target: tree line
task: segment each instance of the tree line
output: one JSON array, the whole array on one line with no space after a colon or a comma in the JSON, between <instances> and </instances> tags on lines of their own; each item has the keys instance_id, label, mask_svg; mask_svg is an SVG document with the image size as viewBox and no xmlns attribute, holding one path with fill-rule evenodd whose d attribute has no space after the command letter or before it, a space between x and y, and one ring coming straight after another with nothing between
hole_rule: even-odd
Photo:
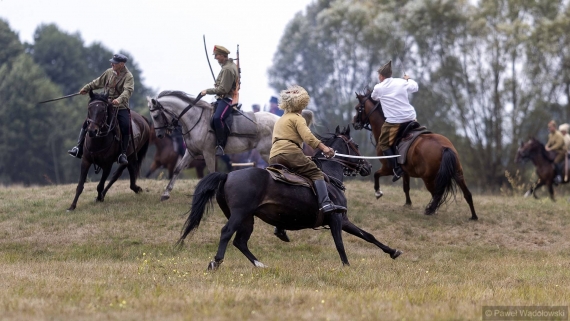
<instances>
[{"instance_id":1,"label":"tree line","mask_svg":"<svg viewBox=\"0 0 570 321\"><path fill-rule=\"evenodd\" d=\"M79 165L78 160L68 156L66 151L75 144L80 127L86 116L86 99L82 96L37 106L37 102L77 92L83 85L101 75L104 70L110 68L109 58L114 54L101 43L96 42L87 46L79 33L68 33L61 30L54 24L42 24L35 30L33 43L22 43L17 35L4 20L0 19L0 183L5 185L17 183L26 185L37 184L58 184L76 182L79 175ZM153 95L153 90L143 84L142 71L131 53L120 51L129 57L128 67L135 77L135 91L130 101L131 108L140 112L146 113L146 95Z\"/></svg>"},{"instance_id":2,"label":"tree line","mask_svg":"<svg viewBox=\"0 0 570 321\"><path fill-rule=\"evenodd\" d=\"M394 77L401 77L405 72L420 84L420 90L411 98L420 122L434 132L448 136L459 151L468 183L484 189L497 189L506 183L505 171L515 172L518 168L514 159L520 141L534 135L544 143L547 138L547 122L553 118L558 124L570 121L570 7L567 0L520 1L516 0L377 0L317 0L293 18L287 26L269 72L271 87L280 90L293 83L301 84L310 92L315 112L328 128L351 122L357 102L354 92L373 87L378 82L376 70L390 59L393 63ZM362 153L374 154L374 146L361 143ZM370 141L369 132L357 132L359 142Z\"/></svg>"}]
</instances>

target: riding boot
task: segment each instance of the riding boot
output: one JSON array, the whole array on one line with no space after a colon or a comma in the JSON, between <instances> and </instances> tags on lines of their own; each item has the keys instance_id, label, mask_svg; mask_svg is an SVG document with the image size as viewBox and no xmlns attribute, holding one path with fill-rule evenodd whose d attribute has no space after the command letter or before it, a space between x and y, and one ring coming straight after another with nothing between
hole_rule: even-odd
<instances>
[{"instance_id":1,"label":"riding boot","mask_svg":"<svg viewBox=\"0 0 570 321\"><path fill-rule=\"evenodd\" d=\"M125 135L122 137L121 144L121 153L118 158L118 163L122 165L124 165L128 164L128 162L126 154L128 147L129 143L130 135Z\"/></svg>"},{"instance_id":2,"label":"riding boot","mask_svg":"<svg viewBox=\"0 0 570 321\"><path fill-rule=\"evenodd\" d=\"M400 179L402 174L403 174L403 171L397 161L397 157L392 157L394 158L389 158L387 159L393 169L393 173L394 175L392 181L393 182L395 182ZM395 154L392 149L388 149L383 151L383 155L386 156L391 156L395 155Z\"/></svg>"},{"instance_id":3,"label":"riding boot","mask_svg":"<svg viewBox=\"0 0 570 321\"><path fill-rule=\"evenodd\" d=\"M225 130L221 125L220 128L216 128L215 131L216 138L217 142L216 147L216 156L221 156L225 155L224 148L226 143Z\"/></svg>"},{"instance_id":4,"label":"riding boot","mask_svg":"<svg viewBox=\"0 0 570 321\"><path fill-rule=\"evenodd\" d=\"M274 235L278 237L281 240L285 242L290 242L290 238L289 240L287 233L286 235L286 230L276 226L274 229Z\"/></svg>"},{"instance_id":5,"label":"riding boot","mask_svg":"<svg viewBox=\"0 0 570 321\"><path fill-rule=\"evenodd\" d=\"M82 158L84 142L85 140L86 130L82 127L78 138L77 145L72 148L73 149L68 150L68 154L69 154L74 157L78 158Z\"/></svg>"},{"instance_id":6,"label":"riding boot","mask_svg":"<svg viewBox=\"0 0 570 321\"><path fill-rule=\"evenodd\" d=\"M324 180L315 180L314 183L317 195L318 202L319 206L319 210L321 213L323 215L339 211L339 212L346 211L346 207L336 205L332 202L328 196L328 192L326 184Z\"/></svg>"},{"instance_id":7,"label":"riding boot","mask_svg":"<svg viewBox=\"0 0 570 321\"><path fill-rule=\"evenodd\" d=\"M555 170L555 177L553 183L556 185L560 185L558 184L562 183L562 164L560 163L556 163L558 164L554 164Z\"/></svg>"}]
</instances>

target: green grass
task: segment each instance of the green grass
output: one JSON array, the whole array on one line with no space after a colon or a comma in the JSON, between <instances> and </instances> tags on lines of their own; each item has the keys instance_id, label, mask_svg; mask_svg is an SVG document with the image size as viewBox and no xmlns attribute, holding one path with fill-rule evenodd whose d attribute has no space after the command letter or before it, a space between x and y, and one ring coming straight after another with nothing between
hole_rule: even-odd
<instances>
[{"instance_id":1,"label":"green grass","mask_svg":"<svg viewBox=\"0 0 570 321\"><path fill-rule=\"evenodd\" d=\"M249 244L252 251L269 268L255 269L235 247L229 246L223 266L216 273L207 272L205 268L216 252L219 235L225 219L218 208L204 218L200 227L180 250L173 248L189 210L190 197L197 182L191 179L178 182L169 201L160 203L159 199L166 180L140 180L144 193L136 195L129 190L127 181L120 181L111 189L104 203L95 203L95 183L88 183L74 212L66 212L75 191L75 185L23 188L0 188L0 320L91 320L95 319L132 320L283 320L480 320L482 305L567 305L570 300L570 236L567 230L570 217L566 195L559 195L556 204L547 199L477 195L473 197L480 221L469 221L470 213L461 193L433 216L421 215L430 195L423 189L412 190L412 208L403 207L404 197L399 184L382 187L386 195L377 201L373 195L371 182L348 181L349 217L359 226L375 235L382 242L405 253L394 261L373 245L347 234L342 234L351 266L343 268L329 232L311 230L288 232L293 242L285 244L272 235L272 227L258 220Z\"/></svg>"}]
</instances>

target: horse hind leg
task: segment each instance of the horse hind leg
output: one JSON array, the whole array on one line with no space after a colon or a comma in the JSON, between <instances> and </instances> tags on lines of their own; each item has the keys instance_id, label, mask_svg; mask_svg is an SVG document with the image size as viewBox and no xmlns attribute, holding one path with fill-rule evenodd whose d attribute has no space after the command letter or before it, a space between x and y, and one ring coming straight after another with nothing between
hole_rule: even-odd
<instances>
[{"instance_id":1,"label":"horse hind leg","mask_svg":"<svg viewBox=\"0 0 570 321\"><path fill-rule=\"evenodd\" d=\"M112 165L107 167L103 168L103 172L98 185L97 184L97 189L98 195L95 201L103 202L106 194L110 186L108 184L106 188L104 188L106 179L107 179L111 171L112 167Z\"/></svg>"},{"instance_id":2,"label":"horse hind leg","mask_svg":"<svg viewBox=\"0 0 570 321\"><path fill-rule=\"evenodd\" d=\"M122 174L127 165L120 165L117 169L112 175L111 179L107 185L102 193L102 198L104 198L106 194L111 187ZM104 175L105 177L105 180L109 174L107 171L107 176L105 176L105 170L104 171L103 177ZM104 181L102 177L102 181L104 184ZM109 173L111 168L108 169Z\"/></svg>"},{"instance_id":3,"label":"horse hind leg","mask_svg":"<svg viewBox=\"0 0 570 321\"><path fill-rule=\"evenodd\" d=\"M249 259L251 263L257 267L263 268L267 267L266 265L257 260L257 258L252 254L247 245L254 228L254 220L252 215L244 220L237 232L233 242L233 245L237 248Z\"/></svg>"},{"instance_id":4,"label":"horse hind leg","mask_svg":"<svg viewBox=\"0 0 570 321\"><path fill-rule=\"evenodd\" d=\"M403 190L405 194L406 201L404 205L404 206L409 207L413 206L412 205L412 203L409 192L410 190L410 177L408 174L404 173L403 176Z\"/></svg>"},{"instance_id":5,"label":"horse hind leg","mask_svg":"<svg viewBox=\"0 0 570 321\"><path fill-rule=\"evenodd\" d=\"M175 182L179 175L181 171L185 169L189 164L192 160L193 158L189 153L187 149L183 157L177 164L174 171L173 175L163 193L160 200L163 201L168 200L170 197L170 193L172 190L174 186Z\"/></svg>"},{"instance_id":6,"label":"horse hind leg","mask_svg":"<svg viewBox=\"0 0 570 321\"><path fill-rule=\"evenodd\" d=\"M242 222L243 218L239 213L232 213L232 214L225 226L222 228L221 233L220 240L217 253L213 261L210 262L208 266L208 270L215 270L219 268L223 261L228 244L233 235L238 229Z\"/></svg>"},{"instance_id":7,"label":"horse hind leg","mask_svg":"<svg viewBox=\"0 0 570 321\"><path fill-rule=\"evenodd\" d=\"M336 213L331 214L329 226L330 226L332 236L337 250L340 256L341 260L343 264L348 266L350 265L348 260L342 239L342 230L343 224L342 219L343 221L342 213L334 212Z\"/></svg>"},{"instance_id":8,"label":"horse hind leg","mask_svg":"<svg viewBox=\"0 0 570 321\"><path fill-rule=\"evenodd\" d=\"M143 190L140 186L136 185L137 176L137 172L134 166L129 161L129 164L127 166L130 178L130 189L133 191L138 194L139 193L143 191Z\"/></svg>"},{"instance_id":9,"label":"horse hind leg","mask_svg":"<svg viewBox=\"0 0 570 321\"><path fill-rule=\"evenodd\" d=\"M464 178L462 174L458 174L456 178L456 182L459 186L462 191L463 194L465 199L469 206L471 212L471 216L470 220L478 220L478 218L475 211L471 193L467 187Z\"/></svg>"},{"instance_id":10,"label":"horse hind leg","mask_svg":"<svg viewBox=\"0 0 570 321\"><path fill-rule=\"evenodd\" d=\"M358 237L377 246L384 252L390 255L391 259L395 259L403 253L403 252L397 249L393 249L385 245L380 242L371 234L361 229L355 225L347 219L343 220L342 229L348 233Z\"/></svg>"}]
</instances>

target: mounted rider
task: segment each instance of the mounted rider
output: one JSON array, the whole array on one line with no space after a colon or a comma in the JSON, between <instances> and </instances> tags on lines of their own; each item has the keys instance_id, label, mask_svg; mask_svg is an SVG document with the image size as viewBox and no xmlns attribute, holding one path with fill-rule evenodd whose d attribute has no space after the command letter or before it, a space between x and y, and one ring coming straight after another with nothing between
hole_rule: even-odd
<instances>
[{"instance_id":1,"label":"mounted rider","mask_svg":"<svg viewBox=\"0 0 570 321\"><path fill-rule=\"evenodd\" d=\"M570 152L570 133L569 135L570 129L570 125L567 123L565 123L560 125L558 130L559 130L562 135L564 139L565 145L568 152Z\"/></svg>"},{"instance_id":2,"label":"mounted rider","mask_svg":"<svg viewBox=\"0 0 570 321\"><path fill-rule=\"evenodd\" d=\"M93 90L104 88L106 93L108 94L112 104L118 109L117 117L121 134L121 153L118 158L118 163L122 165L129 164L126 155L130 137L130 123L129 100L134 90L134 78L132 74L125 65L129 58L122 54L116 54L109 60L112 67L108 69L99 77L82 87L80 94L84 95ZM83 148L88 121L86 120L81 128L77 145L67 152L73 157L81 158L83 154Z\"/></svg>"},{"instance_id":3,"label":"mounted rider","mask_svg":"<svg viewBox=\"0 0 570 321\"><path fill-rule=\"evenodd\" d=\"M215 88L206 89L201 92L202 95L216 95L215 111L213 117L213 125L217 141L216 146L216 155L220 156L224 155L224 148L226 144L229 131L225 123L226 119L231 115L232 109L232 99L237 86L237 81L239 74L238 68L231 58L228 58L230 51L221 45L215 45L213 51L214 57L218 62L222 68L216 80Z\"/></svg>"},{"instance_id":4,"label":"mounted rider","mask_svg":"<svg viewBox=\"0 0 570 321\"><path fill-rule=\"evenodd\" d=\"M562 181L562 173L563 169L562 167L562 163L565 159L567 152L566 146L565 145L564 138L560 132L556 128L556 122L552 119L548 124L549 135L548 136L548 141L545 146L545 150L550 152L551 151L556 152L556 156L554 159L555 176L554 181L555 184L560 184Z\"/></svg>"},{"instance_id":5,"label":"mounted rider","mask_svg":"<svg viewBox=\"0 0 570 321\"><path fill-rule=\"evenodd\" d=\"M281 92L280 97L279 109L284 110L284 115L276 122L273 131L272 142L272 147L270 153L270 164L281 164L285 166L293 172L313 180L319 204L319 210L322 215L338 211L346 211L345 207L335 205L328 196L328 192L322 171L316 165L312 160L306 157L300 145L304 142L314 149L319 148L327 158L334 157L334 150L325 145L311 133L306 121L300 112L308 106L310 98L306 90L302 87L295 85ZM275 234L284 241L288 241L285 231L276 227Z\"/></svg>"},{"instance_id":6,"label":"mounted rider","mask_svg":"<svg viewBox=\"0 0 570 321\"><path fill-rule=\"evenodd\" d=\"M408 94L413 93L418 91L418 84L407 75L402 78L392 78L391 60L378 70L380 84L374 85L374 89L371 95L372 100L380 101L386 120L381 129L380 135L378 139L378 148L382 150L383 155L388 156L396 155L391 147L395 142L396 136L401 124L416 120L416 112L414 107L409 103ZM387 159L392 165L394 176L392 180L394 182L400 178L403 172L395 157Z\"/></svg>"}]
</instances>

